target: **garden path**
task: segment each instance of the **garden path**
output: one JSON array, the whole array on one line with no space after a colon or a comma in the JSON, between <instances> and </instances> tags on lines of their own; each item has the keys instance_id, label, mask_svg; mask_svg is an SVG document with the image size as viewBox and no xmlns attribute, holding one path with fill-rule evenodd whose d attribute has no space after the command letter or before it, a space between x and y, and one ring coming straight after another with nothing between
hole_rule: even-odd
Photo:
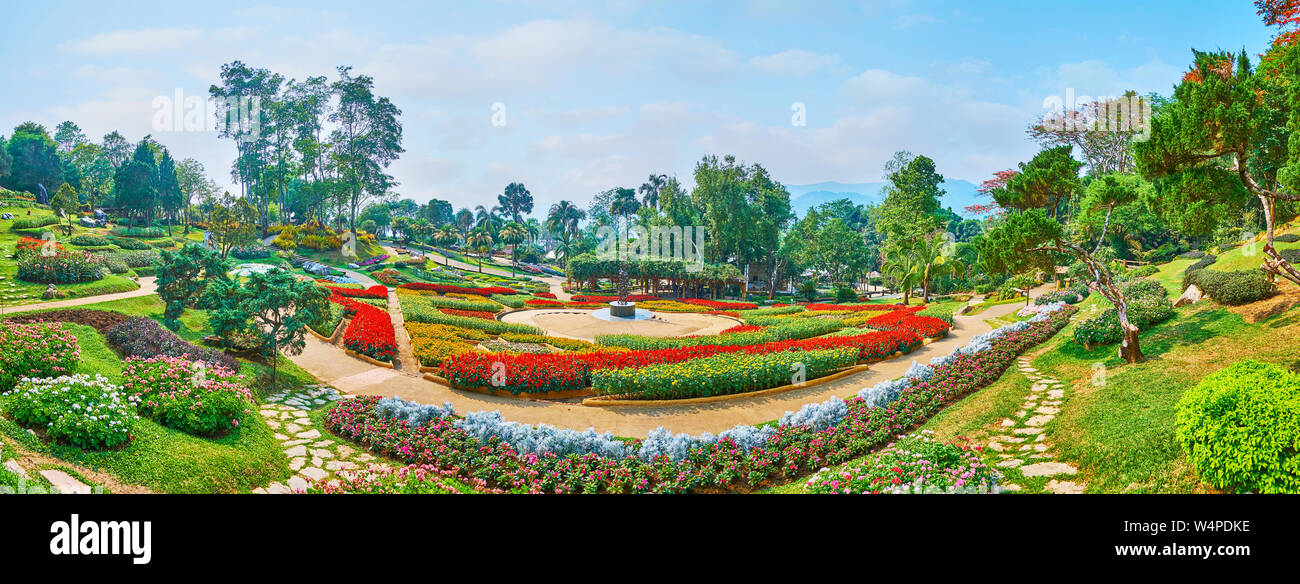
<instances>
[{"instance_id":1,"label":"garden path","mask_svg":"<svg viewBox=\"0 0 1300 584\"><path fill-rule=\"evenodd\" d=\"M1033 382L1029 393L1021 405L1021 409L1001 422L1002 434L993 436L987 446L1000 460L993 465L1005 472L1015 469L1023 478L1050 477L1044 488L1048 492L1062 494L1082 494L1087 486L1083 482L1062 479L1076 475L1078 469L1072 464L1055 461L1055 455L1043 429L1061 410L1070 390L1057 379L1041 375L1031 364L1029 355L1017 359L1017 371ZM1021 491L1020 485L1012 483L1004 486L1006 490Z\"/></svg>"},{"instance_id":2,"label":"garden path","mask_svg":"<svg viewBox=\"0 0 1300 584\"><path fill-rule=\"evenodd\" d=\"M850 396L881 381L900 377L913 361L924 362L949 353L991 327L984 321L1019 311L1023 304L996 305L976 316L955 315L955 326L946 337L926 345L908 355L873 364L868 370L820 385L767 396L759 396L705 404L658 406L587 407L579 404L524 400L456 390L446 385L370 365L360 360L346 357L339 347L309 336L302 353L289 357L298 365L321 381L347 394L393 396L428 404L450 402L459 413L486 410L500 410L507 420L531 424L543 423L580 430L591 428L625 437L646 437L650 431L662 426L674 432L719 432L740 424L756 424L778 419L786 412L798 410L805 404ZM1039 288L1030 293L1035 296L1047 288Z\"/></svg>"},{"instance_id":3,"label":"garden path","mask_svg":"<svg viewBox=\"0 0 1300 584\"><path fill-rule=\"evenodd\" d=\"M151 295L157 292L156 280L154 277L143 277L139 279L140 288L133 291L46 302L6 307L0 313L9 314L34 310L65 308L131 298Z\"/></svg>"}]
</instances>

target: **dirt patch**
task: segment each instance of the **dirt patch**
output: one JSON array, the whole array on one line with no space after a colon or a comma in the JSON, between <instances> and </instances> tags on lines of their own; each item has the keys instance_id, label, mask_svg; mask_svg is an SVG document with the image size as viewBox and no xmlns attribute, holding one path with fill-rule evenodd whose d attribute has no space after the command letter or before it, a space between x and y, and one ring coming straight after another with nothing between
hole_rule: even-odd
<instances>
[{"instance_id":1,"label":"dirt patch","mask_svg":"<svg viewBox=\"0 0 1300 584\"><path fill-rule=\"evenodd\" d=\"M128 315L116 312L86 309L70 309L15 316L5 320L15 323L28 324L40 322L63 322L77 324L92 327L102 334L130 318Z\"/></svg>"},{"instance_id":2,"label":"dirt patch","mask_svg":"<svg viewBox=\"0 0 1300 584\"><path fill-rule=\"evenodd\" d=\"M1241 315L1247 322L1256 323L1278 315L1300 305L1300 287L1286 280L1279 279L1278 286L1279 293L1268 299L1240 306L1233 306L1225 307L1231 312Z\"/></svg>"}]
</instances>

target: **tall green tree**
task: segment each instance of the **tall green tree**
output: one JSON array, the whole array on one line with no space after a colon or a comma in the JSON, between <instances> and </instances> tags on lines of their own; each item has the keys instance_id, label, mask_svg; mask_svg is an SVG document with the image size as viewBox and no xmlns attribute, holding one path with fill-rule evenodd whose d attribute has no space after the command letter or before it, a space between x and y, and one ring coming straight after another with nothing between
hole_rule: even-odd
<instances>
[{"instance_id":1,"label":"tall green tree","mask_svg":"<svg viewBox=\"0 0 1300 584\"><path fill-rule=\"evenodd\" d=\"M73 229L72 219L76 214L79 208L79 202L74 188L67 183L63 183L51 198L49 204L52 210L55 210L65 217L66 221L65 231L67 235L71 236Z\"/></svg>"},{"instance_id":2,"label":"tall green tree","mask_svg":"<svg viewBox=\"0 0 1300 584\"><path fill-rule=\"evenodd\" d=\"M356 235L356 215L368 200L383 197L394 184L392 177L384 171L402 152L402 127L398 118L402 112L388 98L375 95L373 91L373 79L368 75L351 76L350 67L338 67L339 78L332 86L338 98L337 109L330 114L329 119L336 127L330 136L334 146L334 159L339 169L341 180L346 187L349 227Z\"/></svg>"},{"instance_id":3,"label":"tall green tree","mask_svg":"<svg viewBox=\"0 0 1300 584\"><path fill-rule=\"evenodd\" d=\"M523 183L512 182L505 188L504 193L498 196L498 201L501 209L517 223L522 222L522 216L532 212L533 206L533 196Z\"/></svg>"},{"instance_id":4,"label":"tall green tree","mask_svg":"<svg viewBox=\"0 0 1300 584\"><path fill-rule=\"evenodd\" d=\"M46 190L47 196L63 182L63 171L57 145L47 132L45 126L32 122L25 122L17 126L5 146L10 159L10 171L4 178L3 186L12 190L40 195L42 185Z\"/></svg>"},{"instance_id":5,"label":"tall green tree","mask_svg":"<svg viewBox=\"0 0 1300 584\"><path fill-rule=\"evenodd\" d=\"M1025 209L1043 208L1051 217L1056 217L1060 206L1082 187L1079 172L1084 163L1074 160L1071 155L1072 146L1066 145L1043 149L1028 162L1021 164L1019 172L1002 187L991 192L997 203L1004 208Z\"/></svg>"},{"instance_id":6,"label":"tall green tree","mask_svg":"<svg viewBox=\"0 0 1300 584\"><path fill-rule=\"evenodd\" d=\"M946 193L941 187L945 178L938 173L934 161L928 157L900 150L885 166L886 184L884 190L884 200L877 212L877 229L888 238L900 245L918 240L922 236L941 228L940 220L937 216L941 206L939 199Z\"/></svg>"}]
</instances>

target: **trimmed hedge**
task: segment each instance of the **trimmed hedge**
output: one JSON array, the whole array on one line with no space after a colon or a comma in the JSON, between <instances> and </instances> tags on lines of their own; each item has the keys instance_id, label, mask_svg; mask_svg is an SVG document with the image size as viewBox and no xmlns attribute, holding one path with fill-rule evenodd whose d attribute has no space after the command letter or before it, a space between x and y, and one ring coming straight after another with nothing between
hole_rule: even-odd
<instances>
[{"instance_id":1,"label":"trimmed hedge","mask_svg":"<svg viewBox=\"0 0 1300 584\"><path fill-rule=\"evenodd\" d=\"M98 235L90 234L79 234L74 236L70 239L70 243L80 246L87 247L101 247L110 246L111 242L106 238Z\"/></svg>"},{"instance_id":2,"label":"trimmed hedge","mask_svg":"<svg viewBox=\"0 0 1300 584\"><path fill-rule=\"evenodd\" d=\"M1194 284L1216 302L1226 305L1242 305L1269 298L1278 293L1275 284L1269 281L1268 275L1261 270L1256 269L1225 272L1203 269L1186 274L1184 278L1184 288Z\"/></svg>"},{"instance_id":3,"label":"trimmed hedge","mask_svg":"<svg viewBox=\"0 0 1300 584\"><path fill-rule=\"evenodd\" d=\"M1125 296L1130 299L1140 298L1146 296L1151 296L1163 298L1168 296L1168 291L1160 283L1147 279L1139 279L1122 285L1122 290Z\"/></svg>"},{"instance_id":4,"label":"trimmed hedge","mask_svg":"<svg viewBox=\"0 0 1300 584\"><path fill-rule=\"evenodd\" d=\"M16 217L11 226L11 230L19 230L36 229L56 224L60 222L60 218L49 215L43 215L41 216L30 216Z\"/></svg>"},{"instance_id":5,"label":"trimmed hedge","mask_svg":"<svg viewBox=\"0 0 1300 584\"><path fill-rule=\"evenodd\" d=\"M1277 242L1293 243L1300 242L1300 234L1290 233L1292 234L1288 234L1278 235L1273 238Z\"/></svg>"},{"instance_id":6,"label":"trimmed hedge","mask_svg":"<svg viewBox=\"0 0 1300 584\"><path fill-rule=\"evenodd\" d=\"M1177 406L1175 421L1177 438L1196 472L1207 484L1231 492L1300 493L1300 376L1277 365L1246 360L1205 377L1196 387L1184 393Z\"/></svg>"},{"instance_id":7,"label":"trimmed hedge","mask_svg":"<svg viewBox=\"0 0 1300 584\"><path fill-rule=\"evenodd\" d=\"M1093 346L1113 344L1123 340L1123 331L1120 325L1116 308L1110 308L1098 316L1079 322L1073 333L1073 339L1076 344ZM1128 299L1128 317L1130 322L1141 330L1146 330L1151 326L1170 319L1176 314L1171 302L1163 296L1146 295Z\"/></svg>"}]
</instances>

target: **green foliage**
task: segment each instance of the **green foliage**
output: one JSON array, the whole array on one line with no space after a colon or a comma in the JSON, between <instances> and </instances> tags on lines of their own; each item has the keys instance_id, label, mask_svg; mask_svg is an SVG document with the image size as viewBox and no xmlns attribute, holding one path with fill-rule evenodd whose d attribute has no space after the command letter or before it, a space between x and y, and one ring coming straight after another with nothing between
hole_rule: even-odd
<instances>
[{"instance_id":1,"label":"green foliage","mask_svg":"<svg viewBox=\"0 0 1300 584\"><path fill-rule=\"evenodd\" d=\"M223 281L229 279L227 262L212 251L197 245L188 245L178 251L162 250L156 270L158 294L166 303L163 324L173 331L180 327L178 320L187 305L196 305L204 297L209 281Z\"/></svg>"},{"instance_id":2,"label":"green foliage","mask_svg":"<svg viewBox=\"0 0 1300 584\"><path fill-rule=\"evenodd\" d=\"M1163 298L1168 295L1168 290L1162 285L1155 281L1147 279L1138 279L1121 286L1125 298L1131 300L1142 297L1151 296Z\"/></svg>"},{"instance_id":3,"label":"green foliage","mask_svg":"<svg viewBox=\"0 0 1300 584\"><path fill-rule=\"evenodd\" d=\"M860 350L853 347L816 351L790 351L757 355L731 353L676 363L658 364L640 368L610 369L597 370L592 373L592 387L601 394L622 396L637 399L681 399L742 393L789 385L827 375L857 362Z\"/></svg>"},{"instance_id":4,"label":"green foliage","mask_svg":"<svg viewBox=\"0 0 1300 584\"><path fill-rule=\"evenodd\" d=\"M1269 298L1277 293L1276 285L1269 281L1268 275L1261 270L1256 269L1227 272L1205 269L1187 272L1184 279L1184 289L1188 285L1196 285L1211 298L1220 304L1231 305L1247 304Z\"/></svg>"},{"instance_id":5,"label":"green foliage","mask_svg":"<svg viewBox=\"0 0 1300 584\"><path fill-rule=\"evenodd\" d=\"M52 441L88 450L108 449L123 445L131 439L131 432L138 418L131 398L118 387L102 376L76 375L45 379L28 379L19 384L7 410L15 421L24 426L43 433Z\"/></svg>"},{"instance_id":6,"label":"green foliage","mask_svg":"<svg viewBox=\"0 0 1300 584\"><path fill-rule=\"evenodd\" d=\"M945 177L938 173L934 161L927 156L915 156L909 152L898 152L886 166L887 183L884 190L884 200L878 210L877 229L893 241L913 241L942 227L937 216L940 209L939 199L946 193L941 187Z\"/></svg>"},{"instance_id":7,"label":"green foliage","mask_svg":"<svg viewBox=\"0 0 1300 584\"><path fill-rule=\"evenodd\" d=\"M80 246L96 247L100 247L112 245L110 240L102 236L91 234L79 234L74 236L70 239L70 243Z\"/></svg>"},{"instance_id":8,"label":"green foliage","mask_svg":"<svg viewBox=\"0 0 1300 584\"><path fill-rule=\"evenodd\" d=\"M1042 150L1027 163L1022 163L1018 174L1008 181L1005 187L993 190L991 194L1000 206L1022 210L1045 209L1050 216L1055 216L1057 207L1080 189L1079 170L1084 164L1071 158L1072 146L1065 145ZM1117 205L1123 203L1125 196L1112 197Z\"/></svg>"},{"instance_id":9,"label":"green foliage","mask_svg":"<svg viewBox=\"0 0 1300 584\"><path fill-rule=\"evenodd\" d=\"M106 270L106 261L100 256L91 253L61 251L53 255L34 254L28 255L19 260L17 266L17 277L28 282L65 284L95 281L104 278Z\"/></svg>"},{"instance_id":10,"label":"green foliage","mask_svg":"<svg viewBox=\"0 0 1300 584\"><path fill-rule=\"evenodd\" d=\"M22 230L37 229L59 223L59 218L51 215L35 215L31 216L21 216L14 219L10 230Z\"/></svg>"},{"instance_id":11,"label":"green foliage","mask_svg":"<svg viewBox=\"0 0 1300 584\"><path fill-rule=\"evenodd\" d=\"M113 234L120 237L127 237L144 238L149 239L166 237L166 230L161 227L119 227L112 230Z\"/></svg>"},{"instance_id":12,"label":"green foliage","mask_svg":"<svg viewBox=\"0 0 1300 584\"><path fill-rule=\"evenodd\" d=\"M1247 360L1205 377L1196 387L1184 393L1178 404L1176 417L1177 437L1198 475L1211 486L1231 492L1294 493L1300 490L1300 376L1279 366Z\"/></svg>"},{"instance_id":13,"label":"green foliage","mask_svg":"<svg viewBox=\"0 0 1300 584\"><path fill-rule=\"evenodd\" d=\"M1081 345L1097 346L1117 343L1123 339L1123 331L1119 322L1117 309L1111 308L1104 311L1101 315L1081 321L1076 325L1073 335L1074 342ZM1144 295L1134 298L1129 298L1127 304L1128 308L1127 315L1130 322L1140 330L1144 330L1155 324L1168 320L1176 314L1171 302L1162 295Z\"/></svg>"}]
</instances>

